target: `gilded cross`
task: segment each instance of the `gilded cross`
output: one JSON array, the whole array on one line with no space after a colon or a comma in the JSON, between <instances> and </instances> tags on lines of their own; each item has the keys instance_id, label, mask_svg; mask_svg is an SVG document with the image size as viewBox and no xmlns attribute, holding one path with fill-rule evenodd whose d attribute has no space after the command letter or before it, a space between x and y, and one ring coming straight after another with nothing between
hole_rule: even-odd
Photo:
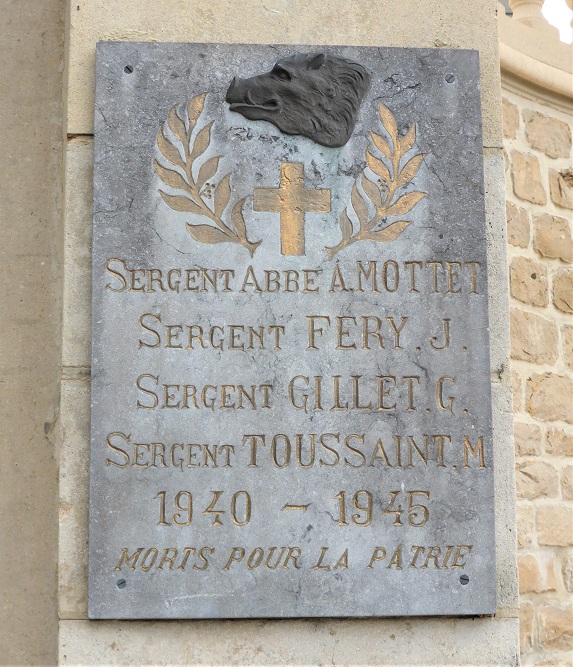
<instances>
[{"instance_id":1,"label":"gilded cross","mask_svg":"<svg viewBox=\"0 0 573 667\"><path fill-rule=\"evenodd\" d=\"M280 216L281 255L299 256L305 254L305 213L310 212L331 212L331 194L329 189L306 190L304 186L304 165L300 163L281 163L280 183L278 188L254 188L253 210L259 212L278 212Z\"/></svg>"}]
</instances>

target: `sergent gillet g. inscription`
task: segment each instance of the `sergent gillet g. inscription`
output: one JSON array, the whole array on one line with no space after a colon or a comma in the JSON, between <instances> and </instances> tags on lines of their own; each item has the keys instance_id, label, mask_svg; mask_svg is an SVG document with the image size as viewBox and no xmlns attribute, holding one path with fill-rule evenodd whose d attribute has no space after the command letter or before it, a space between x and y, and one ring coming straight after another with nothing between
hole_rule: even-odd
<instances>
[{"instance_id":1,"label":"sergent gillet g. inscription","mask_svg":"<svg viewBox=\"0 0 573 667\"><path fill-rule=\"evenodd\" d=\"M94 200L92 421L89 547L89 618L213 618L494 614L495 610L495 553L486 251L478 56L472 51L351 47L99 43L97 57Z\"/></svg>"}]
</instances>

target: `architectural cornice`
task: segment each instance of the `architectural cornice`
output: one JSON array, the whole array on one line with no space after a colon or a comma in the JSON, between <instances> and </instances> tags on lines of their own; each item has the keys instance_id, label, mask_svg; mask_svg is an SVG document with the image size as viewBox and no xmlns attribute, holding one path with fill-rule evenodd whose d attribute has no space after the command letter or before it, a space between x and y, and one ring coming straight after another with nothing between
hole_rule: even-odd
<instances>
[{"instance_id":1,"label":"architectural cornice","mask_svg":"<svg viewBox=\"0 0 573 667\"><path fill-rule=\"evenodd\" d=\"M573 112L573 46L567 45L555 39L550 32L539 30L517 22L504 15L499 15L500 63L503 87L568 113Z\"/></svg>"}]
</instances>

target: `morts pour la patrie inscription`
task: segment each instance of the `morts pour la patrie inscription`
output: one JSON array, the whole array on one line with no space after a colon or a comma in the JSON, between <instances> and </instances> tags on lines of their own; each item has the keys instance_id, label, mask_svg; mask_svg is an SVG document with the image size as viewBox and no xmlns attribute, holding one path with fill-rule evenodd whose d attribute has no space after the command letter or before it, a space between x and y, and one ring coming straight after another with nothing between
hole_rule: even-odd
<instances>
[{"instance_id":1,"label":"morts pour la patrie inscription","mask_svg":"<svg viewBox=\"0 0 573 667\"><path fill-rule=\"evenodd\" d=\"M495 552L486 258L478 54L474 51L389 48L127 43L98 44L95 125L92 414L89 588L89 618L205 618L494 614L495 610Z\"/></svg>"}]
</instances>

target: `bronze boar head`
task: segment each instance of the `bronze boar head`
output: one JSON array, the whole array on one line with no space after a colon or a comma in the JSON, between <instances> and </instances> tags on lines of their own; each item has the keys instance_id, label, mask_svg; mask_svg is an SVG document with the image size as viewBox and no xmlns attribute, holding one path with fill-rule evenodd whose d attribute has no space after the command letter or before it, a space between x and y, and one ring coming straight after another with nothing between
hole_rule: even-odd
<instances>
[{"instance_id":1,"label":"bronze boar head","mask_svg":"<svg viewBox=\"0 0 573 667\"><path fill-rule=\"evenodd\" d=\"M346 59L319 53L315 54L297 54L278 61L270 72L246 79L234 78L229 87L226 98L231 110L240 113L248 119L270 121L286 134L305 136L326 147L338 147L343 145L351 138L359 109L370 83L370 74L363 66Z\"/></svg>"}]
</instances>

